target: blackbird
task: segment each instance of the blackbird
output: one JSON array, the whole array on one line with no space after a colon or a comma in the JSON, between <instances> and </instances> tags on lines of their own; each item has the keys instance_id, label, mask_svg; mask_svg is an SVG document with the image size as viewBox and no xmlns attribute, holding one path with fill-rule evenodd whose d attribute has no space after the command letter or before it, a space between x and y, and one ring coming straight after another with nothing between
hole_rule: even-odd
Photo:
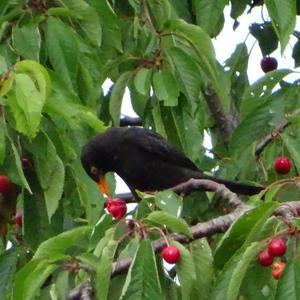
<instances>
[{"instance_id":1,"label":"blackbird","mask_svg":"<svg viewBox=\"0 0 300 300\"><path fill-rule=\"evenodd\" d=\"M250 195L259 193L263 188L262 186L257 186L226 180L203 174L192 161L165 140L159 135L150 130L139 127L118 127L109 129L104 133L100 134L91 139L83 148L81 159L82 164L88 175L102 187L102 190L107 191L103 184L105 172L115 172L122 178L132 191L136 189L142 191L158 191L173 187L192 178L197 179L209 179L223 184L232 191L239 194Z\"/></svg>"}]
</instances>

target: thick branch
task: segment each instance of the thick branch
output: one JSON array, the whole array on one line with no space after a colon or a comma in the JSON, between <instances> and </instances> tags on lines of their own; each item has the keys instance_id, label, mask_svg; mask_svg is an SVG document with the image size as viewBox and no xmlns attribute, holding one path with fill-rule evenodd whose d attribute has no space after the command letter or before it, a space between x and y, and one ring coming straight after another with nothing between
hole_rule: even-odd
<instances>
[{"instance_id":1,"label":"thick branch","mask_svg":"<svg viewBox=\"0 0 300 300\"><path fill-rule=\"evenodd\" d=\"M193 179L193 178L172 188L173 191L178 194L182 194L187 195L191 193L192 192L199 190L210 191L214 192L223 198L223 199L228 200L229 205L234 208L240 207L245 204L240 200L236 194L232 192L224 185L211 180L205 179Z\"/></svg>"},{"instance_id":2,"label":"thick branch","mask_svg":"<svg viewBox=\"0 0 300 300\"><path fill-rule=\"evenodd\" d=\"M223 233L229 228L232 223L243 215L247 212L253 208L245 205L237 209L233 212L224 216L219 217L206 222L200 223L196 225L191 227L191 231L193 238L189 240L186 236L179 234L172 234L170 237L171 241L172 239L181 243L187 243L200 238L204 237L208 237L218 233ZM300 202L291 202L283 203L279 208L275 210L273 214L277 216L282 216L286 217L288 213L289 214L300 214ZM132 257L127 257L118 261L113 264L112 272L112 276L115 276L119 274L126 273L132 261ZM166 245L166 240L162 238L152 242L152 245L155 252L156 253L160 252Z\"/></svg>"}]
</instances>

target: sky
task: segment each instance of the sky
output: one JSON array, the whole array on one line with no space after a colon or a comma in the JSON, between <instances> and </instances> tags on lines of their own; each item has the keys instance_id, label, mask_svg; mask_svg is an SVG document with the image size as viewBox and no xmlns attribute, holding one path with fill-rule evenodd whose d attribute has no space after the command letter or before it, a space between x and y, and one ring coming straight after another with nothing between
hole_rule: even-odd
<instances>
[{"instance_id":1,"label":"sky","mask_svg":"<svg viewBox=\"0 0 300 300\"><path fill-rule=\"evenodd\" d=\"M215 50L217 59L222 65L231 55L234 52L236 45L246 40L246 44L249 52L252 48L249 59L248 70L248 77L251 84L263 76L264 72L261 70L260 63L262 56L258 43L254 37L249 34L249 25L253 23L263 23L262 14L265 20L269 20L266 8L264 6L263 11L261 6L253 8L250 14L244 14L237 20L241 23L235 31L233 29L234 20L230 16L230 7L228 6L224 10L225 16L225 22L223 30L216 38L212 40ZM292 54L292 48L296 41L296 37L292 37L283 54L280 53L280 49L279 49L270 54L278 60L278 68L285 68L294 69L294 62L291 56ZM125 93L121 109L121 113L128 116L135 117L137 116L132 108L128 90ZM117 186L116 193L121 193L129 191L126 185L118 177L117 182ZM300 77L298 73L293 73L284 79L291 82ZM112 83L109 79L103 85L104 94L106 93ZM206 148L211 150L211 145L209 136L207 136L204 142ZM296 28L296 30L300 31L300 18L298 17ZM299 68L293 70L300 72L300 68Z\"/></svg>"}]
</instances>

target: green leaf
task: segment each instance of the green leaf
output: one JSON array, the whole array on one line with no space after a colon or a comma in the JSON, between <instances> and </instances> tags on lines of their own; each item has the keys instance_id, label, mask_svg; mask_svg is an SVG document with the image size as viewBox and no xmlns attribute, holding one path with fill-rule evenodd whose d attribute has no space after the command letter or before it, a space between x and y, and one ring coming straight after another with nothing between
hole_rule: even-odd
<instances>
[{"instance_id":1,"label":"green leaf","mask_svg":"<svg viewBox=\"0 0 300 300\"><path fill-rule=\"evenodd\" d=\"M65 171L63 163L59 156L57 155L55 146L48 136L45 134L39 134L32 144L30 150L33 154L34 164L40 184L42 188L45 198L48 217L50 222L52 216L58 207L59 201L61 198L63 191L65 176Z\"/></svg>"},{"instance_id":2,"label":"green leaf","mask_svg":"<svg viewBox=\"0 0 300 300\"><path fill-rule=\"evenodd\" d=\"M285 133L284 132L281 136L282 139L286 148L287 148L290 154L294 164L298 172L300 172L300 158L299 147L300 137L298 138L294 138L289 135Z\"/></svg>"},{"instance_id":3,"label":"green leaf","mask_svg":"<svg viewBox=\"0 0 300 300\"><path fill-rule=\"evenodd\" d=\"M20 27L14 27L12 33L12 37L13 45L16 50L23 58L28 59L39 61L39 55L41 44L41 38L40 33L38 28L38 24L32 22Z\"/></svg>"},{"instance_id":4,"label":"green leaf","mask_svg":"<svg viewBox=\"0 0 300 300\"><path fill-rule=\"evenodd\" d=\"M102 27L103 32L102 33L103 37L102 44L105 49L109 49L112 47L118 51L122 52L122 42L121 33L119 25L119 21L118 17L115 13L110 5L109 1L105 0L101 1L95 0L90 0L91 5L95 8L100 16L100 20Z\"/></svg>"},{"instance_id":5,"label":"green leaf","mask_svg":"<svg viewBox=\"0 0 300 300\"><path fill-rule=\"evenodd\" d=\"M84 108L82 105L81 110L79 106L78 108L78 112L74 115L74 118L77 118L84 123L88 124L90 127L91 128L95 130L95 132L103 132L106 128L104 125L103 121L100 120L93 112L87 111L85 107Z\"/></svg>"},{"instance_id":6,"label":"green leaf","mask_svg":"<svg viewBox=\"0 0 300 300\"><path fill-rule=\"evenodd\" d=\"M63 192L65 176L65 171L63 163L61 159L57 156L56 159L56 163L53 172L48 180L49 185L45 190L44 188L44 193L49 221L51 220L51 218L57 209L59 204L59 200L61 199Z\"/></svg>"},{"instance_id":7,"label":"green leaf","mask_svg":"<svg viewBox=\"0 0 300 300\"><path fill-rule=\"evenodd\" d=\"M196 271L196 281L197 283L194 288L196 290L198 299L209 300L212 282L213 282L214 269L213 262L213 258L211 249L206 239L204 238L192 242L190 245L191 252L193 259Z\"/></svg>"},{"instance_id":8,"label":"green leaf","mask_svg":"<svg viewBox=\"0 0 300 300\"><path fill-rule=\"evenodd\" d=\"M72 1L74 0L62 0L61 2L67 7L75 12L76 15L79 20L80 25L79 26L83 31L92 45L96 47L100 47L102 34L100 19L97 13L93 7L89 5L86 1L80 0Z\"/></svg>"},{"instance_id":9,"label":"green leaf","mask_svg":"<svg viewBox=\"0 0 300 300\"><path fill-rule=\"evenodd\" d=\"M140 245L134 258L129 269L124 286L123 287L122 294L119 300L146 300L161 299L162 295L161 287L160 285L155 256L151 244L150 240L143 240Z\"/></svg>"},{"instance_id":10,"label":"green leaf","mask_svg":"<svg viewBox=\"0 0 300 300\"><path fill-rule=\"evenodd\" d=\"M147 68L142 68L135 74L134 79L134 84L137 91L138 92L143 95L148 95L150 91L151 82L152 70Z\"/></svg>"},{"instance_id":11,"label":"green leaf","mask_svg":"<svg viewBox=\"0 0 300 300\"><path fill-rule=\"evenodd\" d=\"M58 266L53 264L50 264L46 261L36 260L38 261L32 261L26 265L17 273L16 278L14 283L13 296L13 300L30 300L34 299L36 294L42 285L51 273L56 270Z\"/></svg>"},{"instance_id":12,"label":"green leaf","mask_svg":"<svg viewBox=\"0 0 300 300\"><path fill-rule=\"evenodd\" d=\"M196 278L197 280L196 274L196 270L192 255L188 250L189 249L185 248L181 243L174 241L173 240L172 245L176 246L179 250L181 255L180 259L178 263L176 263L176 268L179 282L181 287L181 291L182 299L186 300L190 299L190 294L193 288L193 287L197 285Z\"/></svg>"},{"instance_id":13,"label":"green leaf","mask_svg":"<svg viewBox=\"0 0 300 300\"><path fill-rule=\"evenodd\" d=\"M198 79L199 74L199 70L196 64L193 59L180 48L172 48L169 52L172 60L177 70L177 75L176 77L180 87L180 89L186 96L190 102L196 102L199 96L201 87L201 80Z\"/></svg>"},{"instance_id":14,"label":"green leaf","mask_svg":"<svg viewBox=\"0 0 300 300\"><path fill-rule=\"evenodd\" d=\"M69 248L76 246L77 243L79 245L85 242L86 243L88 237L91 233L92 229L90 226L82 226L62 233L45 241L41 243L33 257L34 260L38 260L45 259L51 260L56 259L56 255L60 260L63 256L62 252L63 253Z\"/></svg>"},{"instance_id":15,"label":"green leaf","mask_svg":"<svg viewBox=\"0 0 300 300\"><path fill-rule=\"evenodd\" d=\"M147 6L148 6L151 19L155 27L158 32L162 30L163 28L164 23L170 18L170 13L171 13L170 9L170 5L169 1L165 0L148 0L147 2Z\"/></svg>"},{"instance_id":16,"label":"green leaf","mask_svg":"<svg viewBox=\"0 0 300 300\"><path fill-rule=\"evenodd\" d=\"M89 245L89 250L90 250L94 249L100 240L104 237L106 230L110 228L112 222L112 218L110 214L106 214L102 215L98 222L95 225L91 234Z\"/></svg>"},{"instance_id":17,"label":"green leaf","mask_svg":"<svg viewBox=\"0 0 300 300\"><path fill-rule=\"evenodd\" d=\"M164 105L167 106L177 106L178 102L179 93L179 89L176 81L173 75L169 70L163 69L159 71L154 73L153 78L153 86L156 97L160 100L164 101Z\"/></svg>"},{"instance_id":18,"label":"green leaf","mask_svg":"<svg viewBox=\"0 0 300 300\"><path fill-rule=\"evenodd\" d=\"M276 70L268 73L251 85L244 93L240 109L241 119L245 118L246 116L250 114L256 109L263 104L263 100L267 99L272 93L273 88L286 76L292 71L284 69L286 70Z\"/></svg>"},{"instance_id":19,"label":"green leaf","mask_svg":"<svg viewBox=\"0 0 300 300\"><path fill-rule=\"evenodd\" d=\"M216 34L215 30L219 22L221 17L223 14L224 7L228 4L228 0L213 1L207 0L193 0L192 3L193 3L193 7L194 13L196 17L197 24L211 36L213 36Z\"/></svg>"},{"instance_id":20,"label":"green leaf","mask_svg":"<svg viewBox=\"0 0 300 300\"><path fill-rule=\"evenodd\" d=\"M8 104L13 114L16 124L16 129L20 132L32 138L36 135L40 125L42 108L44 104L44 100L41 94L36 87L35 82L26 74L15 74L15 88L8 96Z\"/></svg>"},{"instance_id":21,"label":"green leaf","mask_svg":"<svg viewBox=\"0 0 300 300\"><path fill-rule=\"evenodd\" d=\"M127 72L123 73L118 79L114 85L111 93L109 105L109 109L114 125L116 126L120 123L120 118L121 106L125 89L131 76L131 72Z\"/></svg>"},{"instance_id":22,"label":"green leaf","mask_svg":"<svg viewBox=\"0 0 300 300\"><path fill-rule=\"evenodd\" d=\"M253 243L243 251L238 251L242 253L240 253L231 258L216 280L217 285L213 287L214 292L211 300L230 300L238 298L240 288L244 277L250 264L257 256L259 249L259 245L256 241L255 243Z\"/></svg>"},{"instance_id":23,"label":"green leaf","mask_svg":"<svg viewBox=\"0 0 300 300\"><path fill-rule=\"evenodd\" d=\"M300 259L298 254L295 258L290 261L288 261L286 266L281 277L280 278L277 286L275 300L300 299L300 282L298 274L299 274L300 270Z\"/></svg>"},{"instance_id":24,"label":"green leaf","mask_svg":"<svg viewBox=\"0 0 300 300\"><path fill-rule=\"evenodd\" d=\"M290 36L293 32L296 22L296 0L288 0L284 1L278 0L266 0L265 3L275 31L279 39L281 47L282 54L285 48L288 43Z\"/></svg>"},{"instance_id":25,"label":"green leaf","mask_svg":"<svg viewBox=\"0 0 300 300\"><path fill-rule=\"evenodd\" d=\"M30 150L33 155L35 169L40 183L43 190L48 189L51 185L49 178L51 178L57 166L57 160L56 149L54 144L46 134L40 133L35 139L31 146Z\"/></svg>"},{"instance_id":26,"label":"green leaf","mask_svg":"<svg viewBox=\"0 0 300 300\"><path fill-rule=\"evenodd\" d=\"M275 200L275 197L278 192L284 185L285 184L276 184L274 185L270 188L269 188L265 194L263 199L264 199L265 202L270 202Z\"/></svg>"},{"instance_id":27,"label":"green leaf","mask_svg":"<svg viewBox=\"0 0 300 300\"><path fill-rule=\"evenodd\" d=\"M46 35L46 44L49 57L51 63L55 70L68 85L72 89L76 81L78 68L79 64L79 52L78 45L73 32L69 28L69 27L59 20L53 17L49 17L47 20Z\"/></svg>"},{"instance_id":28,"label":"green leaf","mask_svg":"<svg viewBox=\"0 0 300 300\"><path fill-rule=\"evenodd\" d=\"M211 83L214 90L223 106L225 111L228 111L230 105L229 88L228 84L224 80L224 75L220 68L218 69L215 56L215 52L210 38L205 31L198 26L190 24L188 24L182 20L172 20L168 22L168 29L176 30L176 37L188 43L191 49L195 51L197 57L197 61L203 73Z\"/></svg>"},{"instance_id":29,"label":"green leaf","mask_svg":"<svg viewBox=\"0 0 300 300\"><path fill-rule=\"evenodd\" d=\"M189 228L187 223L182 219L175 216L169 213L162 211L154 211L147 216L146 220L153 222L158 224L167 226L168 229L170 229L175 232L182 233L190 237L192 236Z\"/></svg>"},{"instance_id":30,"label":"green leaf","mask_svg":"<svg viewBox=\"0 0 300 300\"><path fill-rule=\"evenodd\" d=\"M264 56L268 55L278 48L278 39L274 29L271 23L272 22L266 22L262 24L255 23L251 24L249 28L250 32L258 41L261 51L263 55Z\"/></svg>"},{"instance_id":31,"label":"green leaf","mask_svg":"<svg viewBox=\"0 0 300 300\"><path fill-rule=\"evenodd\" d=\"M15 274L17 261L18 259L18 252L14 250L10 250L6 251L0 255L0 295L2 295L3 299L7 299L6 298L5 296L11 292L13 280Z\"/></svg>"},{"instance_id":32,"label":"green leaf","mask_svg":"<svg viewBox=\"0 0 300 300\"><path fill-rule=\"evenodd\" d=\"M242 14L245 10L247 6L248 3L249 5L249 0L231 0L231 10L230 15L233 19L237 19L238 17L242 15Z\"/></svg>"},{"instance_id":33,"label":"green leaf","mask_svg":"<svg viewBox=\"0 0 300 300\"><path fill-rule=\"evenodd\" d=\"M15 126L17 130L31 138L36 136L41 120L42 111L47 97L51 91L51 82L46 69L36 62L28 60L24 60L15 64L14 71L14 84L7 95L8 99L8 105L15 121Z\"/></svg>"},{"instance_id":34,"label":"green leaf","mask_svg":"<svg viewBox=\"0 0 300 300\"><path fill-rule=\"evenodd\" d=\"M5 136L6 128L5 130L5 125L4 121L2 117L0 117L0 165L4 162L5 156L6 143Z\"/></svg>"},{"instance_id":35,"label":"green leaf","mask_svg":"<svg viewBox=\"0 0 300 300\"><path fill-rule=\"evenodd\" d=\"M19 177L19 183L24 187L32 194L32 192L27 180L24 174L22 163L20 158L20 154L19 154L15 145L13 141L10 137L8 137L10 141L11 146L13 153L16 165L17 173Z\"/></svg>"},{"instance_id":36,"label":"green leaf","mask_svg":"<svg viewBox=\"0 0 300 300\"><path fill-rule=\"evenodd\" d=\"M39 92L40 92L43 103L46 102L47 96L52 92L51 85L51 80L49 75L46 69L40 64L35 61L31 60L23 60L18 62L17 62L14 67L14 71L19 74L19 73L23 74L23 73L31 77L32 80L36 83L36 87Z\"/></svg>"},{"instance_id":37,"label":"green leaf","mask_svg":"<svg viewBox=\"0 0 300 300\"><path fill-rule=\"evenodd\" d=\"M96 257L101 257L103 250L107 245L110 241L114 239L115 232L115 228L113 227L106 229L104 237L101 238L98 243L93 253Z\"/></svg>"},{"instance_id":38,"label":"green leaf","mask_svg":"<svg viewBox=\"0 0 300 300\"><path fill-rule=\"evenodd\" d=\"M105 300L108 299L108 295L110 283L112 267L112 264L114 260L115 253L117 249L118 245L118 241L111 240L103 250L102 254L100 258L100 261L97 266L96 275L95 290L97 299L101 300Z\"/></svg>"},{"instance_id":39,"label":"green leaf","mask_svg":"<svg viewBox=\"0 0 300 300\"><path fill-rule=\"evenodd\" d=\"M268 98L268 100L266 101L245 117L234 131L231 138L229 146L230 152L238 155L253 143L267 134L275 127L277 123L283 115L284 108L284 104L281 99L276 99Z\"/></svg>"},{"instance_id":40,"label":"green leaf","mask_svg":"<svg viewBox=\"0 0 300 300\"><path fill-rule=\"evenodd\" d=\"M236 251L247 246L252 242L255 241L255 237L259 234L260 230L265 222L271 215L278 205L276 202L270 202L261 205L253 210L247 213L234 222L224 235L222 237L216 249L214 257L215 263L216 268L222 268L224 265Z\"/></svg>"},{"instance_id":41,"label":"green leaf","mask_svg":"<svg viewBox=\"0 0 300 300\"><path fill-rule=\"evenodd\" d=\"M162 210L173 215L174 216L179 217L181 213L183 202L181 197L172 191L170 190L164 190L166 191L157 192L154 196L155 201L155 205Z\"/></svg>"}]
</instances>

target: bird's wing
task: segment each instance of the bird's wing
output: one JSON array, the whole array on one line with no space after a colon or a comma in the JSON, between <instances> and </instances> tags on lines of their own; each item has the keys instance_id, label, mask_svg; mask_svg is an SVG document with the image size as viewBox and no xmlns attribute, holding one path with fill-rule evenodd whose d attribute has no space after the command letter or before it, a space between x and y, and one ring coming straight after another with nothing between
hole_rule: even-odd
<instances>
[{"instance_id":1,"label":"bird's wing","mask_svg":"<svg viewBox=\"0 0 300 300\"><path fill-rule=\"evenodd\" d=\"M143 129L139 130L135 130L127 133L125 138L127 143L140 149L146 154L153 156L153 159L159 159L165 162L193 170L199 171L195 164L189 159L181 152L171 145L162 137L158 134L152 131L147 129Z\"/></svg>"}]
</instances>

